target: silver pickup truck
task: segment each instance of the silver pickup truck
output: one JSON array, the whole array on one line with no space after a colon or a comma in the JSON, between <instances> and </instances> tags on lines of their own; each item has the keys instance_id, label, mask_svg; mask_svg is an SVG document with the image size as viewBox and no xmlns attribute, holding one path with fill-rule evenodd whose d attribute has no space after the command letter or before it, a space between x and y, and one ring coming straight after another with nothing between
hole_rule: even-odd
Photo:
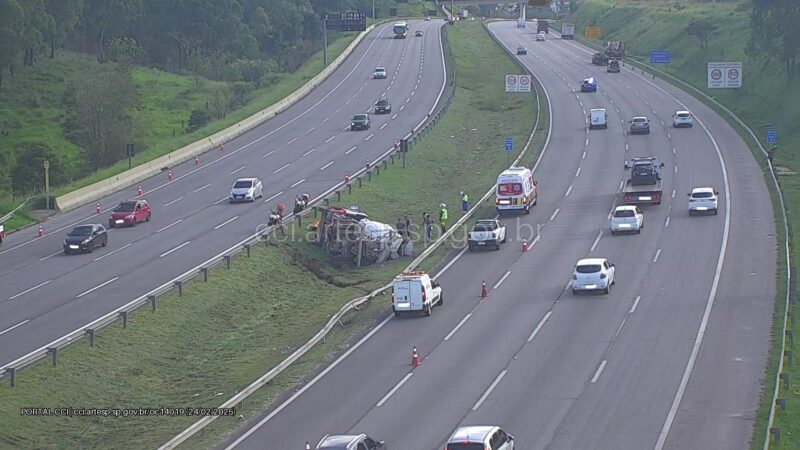
<instances>
[{"instance_id":1,"label":"silver pickup truck","mask_svg":"<svg viewBox=\"0 0 800 450\"><path fill-rule=\"evenodd\" d=\"M477 221L472 229L468 234L468 246L470 251L480 247L494 247L495 250L499 250L501 243L505 243L506 239L506 226L496 219L487 219Z\"/></svg>"}]
</instances>

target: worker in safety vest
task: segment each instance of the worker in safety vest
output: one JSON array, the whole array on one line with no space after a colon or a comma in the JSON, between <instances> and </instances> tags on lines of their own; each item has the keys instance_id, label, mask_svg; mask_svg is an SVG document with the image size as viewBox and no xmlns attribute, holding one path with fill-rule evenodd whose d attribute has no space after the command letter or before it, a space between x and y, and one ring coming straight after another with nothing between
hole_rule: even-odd
<instances>
[{"instance_id":1,"label":"worker in safety vest","mask_svg":"<svg viewBox=\"0 0 800 450\"><path fill-rule=\"evenodd\" d=\"M462 211L465 215L468 211L469 209L469 197L466 193L462 191L461 193L461 197Z\"/></svg>"},{"instance_id":2,"label":"worker in safety vest","mask_svg":"<svg viewBox=\"0 0 800 450\"><path fill-rule=\"evenodd\" d=\"M442 232L443 234L446 230L446 223L448 219L448 212L445 204L443 202L441 205L440 203L439 222Z\"/></svg>"}]
</instances>

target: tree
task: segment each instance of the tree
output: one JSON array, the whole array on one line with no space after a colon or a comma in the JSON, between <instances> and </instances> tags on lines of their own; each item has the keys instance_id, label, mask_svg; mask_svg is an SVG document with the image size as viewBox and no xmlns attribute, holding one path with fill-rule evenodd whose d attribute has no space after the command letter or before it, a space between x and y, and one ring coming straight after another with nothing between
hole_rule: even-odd
<instances>
[{"instance_id":1,"label":"tree","mask_svg":"<svg viewBox=\"0 0 800 450\"><path fill-rule=\"evenodd\" d=\"M23 38L24 32L22 24L23 10L17 0L0 0L0 89L2 89L3 79L2 72L7 68L12 69L14 62L24 47L24 42Z\"/></svg>"},{"instance_id":2,"label":"tree","mask_svg":"<svg viewBox=\"0 0 800 450\"><path fill-rule=\"evenodd\" d=\"M46 159L50 162L49 173L51 185L63 184L69 181L69 171L59 155L49 145L42 143L30 143L24 149L11 172L11 177L12 187L15 192L25 194L33 192L40 192L44 190L44 174L43 163Z\"/></svg>"},{"instance_id":3,"label":"tree","mask_svg":"<svg viewBox=\"0 0 800 450\"><path fill-rule=\"evenodd\" d=\"M63 40L75 27L80 19L83 12L83 0L46 0L44 5L46 13L54 20L53 26L49 28L47 35L50 45L50 58L55 58L55 50L58 45L63 44Z\"/></svg>"},{"instance_id":4,"label":"tree","mask_svg":"<svg viewBox=\"0 0 800 450\"><path fill-rule=\"evenodd\" d=\"M782 63L788 80L792 81L796 74L800 49L800 4L795 0L752 0L753 9L751 16L751 37L747 50L749 55L764 55L769 58L775 59Z\"/></svg>"},{"instance_id":5,"label":"tree","mask_svg":"<svg viewBox=\"0 0 800 450\"><path fill-rule=\"evenodd\" d=\"M699 39L700 48L707 49L708 47L708 43L709 37L717 30L717 26L714 23L707 19L698 19L690 21L686 28L686 33Z\"/></svg>"}]
</instances>

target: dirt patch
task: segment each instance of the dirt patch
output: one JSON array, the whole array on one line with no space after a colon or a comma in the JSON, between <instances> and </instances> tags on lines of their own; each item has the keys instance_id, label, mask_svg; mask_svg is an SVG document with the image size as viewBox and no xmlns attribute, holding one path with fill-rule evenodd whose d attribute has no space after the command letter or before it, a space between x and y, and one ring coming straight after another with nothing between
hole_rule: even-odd
<instances>
[{"instance_id":1,"label":"dirt patch","mask_svg":"<svg viewBox=\"0 0 800 450\"><path fill-rule=\"evenodd\" d=\"M284 247L283 250L289 253L293 260L292 264L298 267L301 267L312 273L318 279L333 286L341 288L357 287L371 281L370 279L360 279L352 281L343 281L336 278L332 273L328 272L324 266L318 261L299 252L289 247ZM365 293L369 292L368 288L363 290Z\"/></svg>"}]
</instances>

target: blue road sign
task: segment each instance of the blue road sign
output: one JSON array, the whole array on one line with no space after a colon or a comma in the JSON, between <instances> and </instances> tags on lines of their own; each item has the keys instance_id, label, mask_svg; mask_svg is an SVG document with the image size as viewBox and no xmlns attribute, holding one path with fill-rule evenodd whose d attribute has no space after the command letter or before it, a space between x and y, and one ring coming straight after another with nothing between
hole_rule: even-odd
<instances>
[{"instance_id":1,"label":"blue road sign","mask_svg":"<svg viewBox=\"0 0 800 450\"><path fill-rule=\"evenodd\" d=\"M505 151L510 152L511 152L513 147L512 144L512 138L508 137L506 137L504 142L505 146Z\"/></svg>"},{"instance_id":2,"label":"blue road sign","mask_svg":"<svg viewBox=\"0 0 800 450\"><path fill-rule=\"evenodd\" d=\"M650 64L669 64L670 60L670 52L667 50L660 50L656 51L650 51Z\"/></svg>"},{"instance_id":3,"label":"blue road sign","mask_svg":"<svg viewBox=\"0 0 800 450\"><path fill-rule=\"evenodd\" d=\"M777 133L775 129L771 128L769 128L768 130L767 128L766 136L768 144L772 145L776 144L777 140Z\"/></svg>"}]
</instances>

